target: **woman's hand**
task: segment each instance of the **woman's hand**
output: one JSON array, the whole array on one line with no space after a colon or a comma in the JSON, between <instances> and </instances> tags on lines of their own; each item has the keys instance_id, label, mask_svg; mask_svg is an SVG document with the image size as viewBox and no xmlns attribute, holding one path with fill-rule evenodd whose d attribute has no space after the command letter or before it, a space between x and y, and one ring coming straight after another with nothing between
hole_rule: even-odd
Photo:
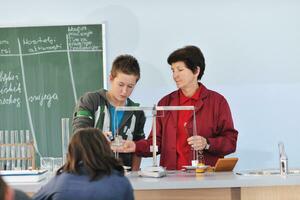
<instances>
[{"instance_id":1,"label":"woman's hand","mask_svg":"<svg viewBox=\"0 0 300 200\"><path fill-rule=\"evenodd\" d=\"M111 148L114 152L127 153L135 152L136 148L135 142L134 142L130 140L125 140L122 146L111 146Z\"/></svg>"},{"instance_id":2,"label":"woman's hand","mask_svg":"<svg viewBox=\"0 0 300 200\"><path fill-rule=\"evenodd\" d=\"M197 135L198 136L193 136L188 138L187 141L190 146L191 144L191 147L195 150L204 150L207 144L207 142L206 138L205 138L201 136Z\"/></svg>"}]
</instances>

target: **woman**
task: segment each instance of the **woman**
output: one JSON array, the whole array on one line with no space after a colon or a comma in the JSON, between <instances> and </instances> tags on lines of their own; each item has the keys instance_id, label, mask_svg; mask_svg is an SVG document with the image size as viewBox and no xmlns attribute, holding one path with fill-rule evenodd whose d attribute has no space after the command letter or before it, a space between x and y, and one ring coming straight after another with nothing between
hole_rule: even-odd
<instances>
[{"instance_id":1,"label":"woman","mask_svg":"<svg viewBox=\"0 0 300 200\"><path fill-rule=\"evenodd\" d=\"M41 188L39 192L35 194L33 198L37 200L57 200L61 199L68 200L87 200L85 199L93 200L100 199L113 200L134 199L132 186L129 181L124 175L124 170L122 166L114 157L109 144L104 135L98 129L92 128L78 129L73 136L69 144L66 164L59 169L55 177L48 182L45 186Z\"/></svg>"},{"instance_id":2,"label":"woman","mask_svg":"<svg viewBox=\"0 0 300 200\"><path fill-rule=\"evenodd\" d=\"M187 46L172 52L168 58L168 62L171 66L174 80L178 89L162 98L159 102L157 106L194 106L196 118L196 136L193 132L193 118L192 111L161 111L156 115L161 117L157 117L157 139L158 151L161 155L160 160L160 165L165 167L169 170L180 169L185 165L190 165L193 158L193 150L200 151L203 156L204 164L214 166L218 158L221 158L235 151L236 147L237 137L238 132L235 130L229 106L225 98L221 95L214 91L207 89L200 81L204 73L205 67L205 59L200 49L195 46ZM152 132L147 140L142 140L135 142L127 141L121 150L124 152L134 152L138 155L143 156L151 156L150 147L152 144Z\"/></svg>"},{"instance_id":3,"label":"woman","mask_svg":"<svg viewBox=\"0 0 300 200\"><path fill-rule=\"evenodd\" d=\"M129 98L135 87L140 77L140 70L138 62L132 55L120 55L114 60L109 78L110 84L111 86L109 90L101 89L97 91L87 93L80 98L75 109L73 124L73 132L80 128L91 127L96 127L103 131L105 135L109 136L112 140L117 132L125 140L131 140L136 141L145 138L144 132L145 116L143 111L126 111L128 112L121 111L115 112L115 108L118 106L138 106L139 104L135 103ZM125 166L130 166L134 170L138 170L140 166L141 158L134 154L130 154L121 154L120 157Z\"/></svg>"}]
</instances>

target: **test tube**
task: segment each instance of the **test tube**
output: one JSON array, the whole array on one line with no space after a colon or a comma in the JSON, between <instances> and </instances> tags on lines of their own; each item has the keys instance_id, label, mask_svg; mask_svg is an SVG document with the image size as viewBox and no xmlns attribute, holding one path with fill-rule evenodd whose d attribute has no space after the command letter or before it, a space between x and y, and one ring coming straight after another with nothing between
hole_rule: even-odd
<instances>
[{"instance_id":1,"label":"test tube","mask_svg":"<svg viewBox=\"0 0 300 200\"><path fill-rule=\"evenodd\" d=\"M11 163L9 159L10 159L10 147L11 146L7 145L5 151L6 156L5 157L7 158L6 163L6 170L10 170L11 168ZM5 130L5 139L4 137L5 141L5 144L9 144L10 143L9 138L9 131L7 130Z\"/></svg>"},{"instance_id":2,"label":"test tube","mask_svg":"<svg viewBox=\"0 0 300 200\"><path fill-rule=\"evenodd\" d=\"M118 125L119 125L117 116L117 112L119 111L115 110L114 115L114 122L115 126L113 131L113 129L111 129L113 138L113 142L112 140L111 145L114 146L119 147L123 145L123 139L121 135L119 135L119 129ZM119 159L119 153L116 149L115 154L115 158Z\"/></svg>"},{"instance_id":3,"label":"test tube","mask_svg":"<svg viewBox=\"0 0 300 200\"><path fill-rule=\"evenodd\" d=\"M21 159L20 161L21 153L21 146L18 144L20 144L19 137L19 133L16 129L14 133L15 135L15 143L19 145L16 145L16 159L17 157L16 165L16 169L19 170L21 169Z\"/></svg>"},{"instance_id":4,"label":"test tube","mask_svg":"<svg viewBox=\"0 0 300 200\"><path fill-rule=\"evenodd\" d=\"M5 152L5 147L1 144L4 144L4 133L1 129L0 132L0 158L4 158ZM0 170L4 170L4 160L0 160Z\"/></svg>"},{"instance_id":5,"label":"test tube","mask_svg":"<svg viewBox=\"0 0 300 200\"><path fill-rule=\"evenodd\" d=\"M22 157L21 162L21 170L25 170L26 168L26 160L24 159L26 156L25 150L25 146L23 145L25 142L25 135L24 130L20 130L20 143L22 144L21 147L21 159Z\"/></svg>"},{"instance_id":6,"label":"test tube","mask_svg":"<svg viewBox=\"0 0 300 200\"><path fill-rule=\"evenodd\" d=\"M66 159L67 152L68 148L69 138L69 118L63 118L61 119L62 127L62 153L63 161L61 162L65 163Z\"/></svg>"},{"instance_id":7,"label":"test tube","mask_svg":"<svg viewBox=\"0 0 300 200\"><path fill-rule=\"evenodd\" d=\"M198 151L194 149L193 151L193 155L192 166L197 166L199 162L199 157L198 153L199 153ZM193 136L197 136L197 132L196 121L195 109L193 112ZM203 158L202 156L201 160Z\"/></svg>"},{"instance_id":8,"label":"test tube","mask_svg":"<svg viewBox=\"0 0 300 200\"><path fill-rule=\"evenodd\" d=\"M11 156L12 159L11 162L11 170L15 170L15 161L14 159L16 158L15 153L15 137L14 132L12 129L10 132L10 139L11 147L10 145L11 149L10 148Z\"/></svg>"},{"instance_id":9,"label":"test tube","mask_svg":"<svg viewBox=\"0 0 300 200\"><path fill-rule=\"evenodd\" d=\"M30 135L30 131L28 130L26 130L25 134L26 144L28 144L32 142L31 139ZM32 156L31 153L31 149L29 145L26 145L26 151L25 149L26 153L26 157L28 158ZM32 160L30 159L28 159L24 161L27 161L26 164L27 167L25 168L28 169L32 166Z\"/></svg>"}]
</instances>

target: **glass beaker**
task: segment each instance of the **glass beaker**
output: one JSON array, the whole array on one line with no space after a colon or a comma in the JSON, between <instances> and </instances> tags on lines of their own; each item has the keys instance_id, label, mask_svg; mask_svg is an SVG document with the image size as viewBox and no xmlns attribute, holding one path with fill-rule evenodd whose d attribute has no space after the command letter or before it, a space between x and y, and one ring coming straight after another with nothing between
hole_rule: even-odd
<instances>
[{"instance_id":1,"label":"glass beaker","mask_svg":"<svg viewBox=\"0 0 300 200\"><path fill-rule=\"evenodd\" d=\"M47 171L52 173L53 171L53 157L41 157L40 159L41 169L43 169L47 170Z\"/></svg>"},{"instance_id":2,"label":"glass beaker","mask_svg":"<svg viewBox=\"0 0 300 200\"><path fill-rule=\"evenodd\" d=\"M53 173L55 173L63 164L63 158L59 157L55 157L57 158L53 158Z\"/></svg>"}]
</instances>

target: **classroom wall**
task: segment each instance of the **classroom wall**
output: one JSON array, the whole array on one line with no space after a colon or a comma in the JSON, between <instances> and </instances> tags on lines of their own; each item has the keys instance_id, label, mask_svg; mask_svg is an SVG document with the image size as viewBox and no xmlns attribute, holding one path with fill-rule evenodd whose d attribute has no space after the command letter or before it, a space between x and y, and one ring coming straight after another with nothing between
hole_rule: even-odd
<instances>
[{"instance_id":1,"label":"classroom wall","mask_svg":"<svg viewBox=\"0 0 300 200\"><path fill-rule=\"evenodd\" d=\"M219 92L226 97L231 107L236 127L239 131L237 152L230 156L236 156L240 158L237 169L278 168L278 152L277 143L282 140L285 145L290 167L300 167L299 145L300 133L299 119L300 107L300 70L299 66L300 56L300 2L296 0L281 1L277 0L251 0L246 1L230 0L225 1L217 0L213 1L195 0L182 1L166 0L161 1L157 0L148 1L134 0L100 0L80 1L65 0L39 1L35 0L21 1L12 0L8 1L0 0L1 9L0 16L0 26L20 26L72 24L106 23L107 70L115 57L122 53L129 53L137 57L140 63L142 76L133 95L134 99L146 106L150 106L157 102L162 96L176 89L172 79L170 68L166 61L169 54L174 50L185 45L192 44L199 46L205 55L207 67L202 82L209 88ZM151 160L147 159L142 165L147 165ZM149 121L145 129L149 133Z\"/></svg>"}]
</instances>

